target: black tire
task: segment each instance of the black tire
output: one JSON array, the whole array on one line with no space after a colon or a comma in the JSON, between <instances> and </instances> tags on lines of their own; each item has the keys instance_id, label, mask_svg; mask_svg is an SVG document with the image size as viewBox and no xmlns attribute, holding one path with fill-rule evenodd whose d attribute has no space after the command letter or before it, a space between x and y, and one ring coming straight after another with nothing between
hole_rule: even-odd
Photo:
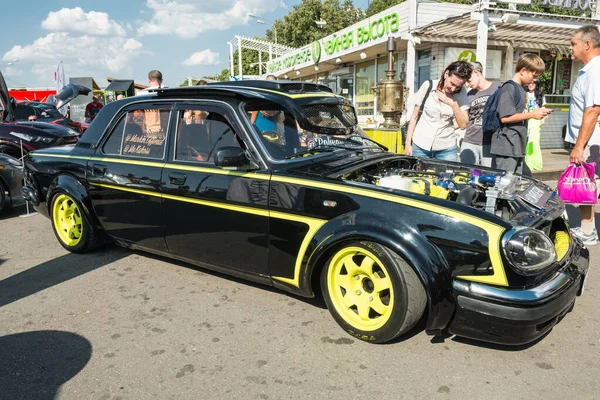
<instances>
[{"instance_id":1,"label":"black tire","mask_svg":"<svg viewBox=\"0 0 600 400\"><path fill-rule=\"evenodd\" d=\"M4 209L6 200L6 189L2 181L0 181L0 212Z\"/></svg>"},{"instance_id":2,"label":"black tire","mask_svg":"<svg viewBox=\"0 0 600 400\"><path fill-rule=\"evenodd\" d=\"M56 237L61 245L67 250L74 253L87 253L97 248L100 242L98 234L95 227L90 224L80 204L72 196L65 192L58 192L53 196L49 213L52 223L52 227Z\"/></svg>"},{"instance_id":3,"label":"black tire","mask_svg":"<svg viewBox=\"0 0 600 400\"><path fill-rule=\"evenodd\" d=\"M339 248L327 262L321 273L321 287L326 304L335 321L350 335L364 341L375 343L385 343L408 331L415 326L423 314L427 303L426 293L415 271L397 254L386 247L377 243L365 241L354 241Z\"/></svg>"},{"instance_id":4,"label":"black tire","mask_svg":"<svg viewBox=\"0 0 600 400\"><path fill-rule=\"evenodd\" d=\"M7 145L3 144L0 144L0 153L5 154L7 154L15 158L20 160L21 158L21 154L20 150L12 146ZM24 150L24 154L27 154L26 150L25 152Z\"/></svg>"}]
</instances>

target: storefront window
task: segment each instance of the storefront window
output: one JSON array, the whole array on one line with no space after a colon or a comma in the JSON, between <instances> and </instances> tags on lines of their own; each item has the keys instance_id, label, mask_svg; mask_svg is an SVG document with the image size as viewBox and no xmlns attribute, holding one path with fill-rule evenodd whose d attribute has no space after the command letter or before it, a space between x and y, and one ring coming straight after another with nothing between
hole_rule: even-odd
<instances>
[{"instance_id":1,"label":"storefront window","mask_svg":"<svg viewBox=\"0 0 600 400\"><path fill-rule=\"evenodd\" d=\"M555 94L570 94L571 82L571 73L572 61L569 57L564 57L560 60L557 60L556 79Z\"/></svg>"},{"instance_id":2,"label":"storefront window","mask_svg":"<svg viewBox=\"0 0 600 400\"><path fill-rule=\"evenodd\" d=\"M374 115L374 95L373 90L376 84L375 79L375 61L373 60L356 65L356 107L357 115Z\"/></svg>"}]
</instances>

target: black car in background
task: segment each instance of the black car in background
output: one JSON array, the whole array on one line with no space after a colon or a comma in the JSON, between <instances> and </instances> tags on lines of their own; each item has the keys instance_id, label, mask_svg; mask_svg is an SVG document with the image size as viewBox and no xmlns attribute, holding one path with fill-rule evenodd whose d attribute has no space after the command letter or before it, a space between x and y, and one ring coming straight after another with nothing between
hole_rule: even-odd
<instances>
[{"instance_id":1,"label":"black car in background","mask_svg":"<svg viewBox=\"0 0 600 400\"><path fill-rule=\"evenodd\" d=\"M21 190L23 183L23 168L21 162L15 158L5 154L0 154L0 212L6 209L24 204L24 200L21 194Z\"/></svg>"},{"instance_id":2,"label":"black car in background","mask_svg":"<svg viewBox=\"0 0 600 400\"><path fill-rule=\"evenodd\" d=\"M38 121L66 127L81 133L85 130L81 123L72 121L71 119L61 114L53 104L36 101L21 101L16 103L16 106L14 110L14 117L15 121L27 121L30 116L35 115Z\"/></svg>"},{"instance_id":3,"label":"black car in background","mask_svg":"<svg viewBox=\"0 0 600 400\"><path fill-rule=\"evenodd\" d=\"M516 344L531 342L548 332L571 309L582 290L589 265L589 251L570 231L564 216L565 205L550 187L539 181L490 168L389 153L362 132L352 103L319 84L284 81L241 81L186 88L165 89L107 104L76 145L35 151L26 156L24 195L42 215L48 216L59 243L70 252L83 253L95 249L106 240L224 272L307 297L322 294L334 319L349 335L371 343L387 342L410 330L424 316L426 333L438 336L446 332L490 342Z\"/></svg>"},{"instance_id":4,"label":"black car in background","mask_svg":"<svg viewBox=\"0 0 600 400\"><path fill-rule=\"evenodd\" d=\"M19 108L14 101L9 96L7 86L1 73L0 75L0 153L8 154L16 158L20 158L31 151L49 147L77 143L81 132L72 128L46 122L18 121L15 120L15 110ZM78 85L68 85L68 91L63 99L56 103L61 107L67 99L71 98L74 93L79 91ZM55 106L50 105L51 109L56 110Z\"/></svg>"}]
</instances>

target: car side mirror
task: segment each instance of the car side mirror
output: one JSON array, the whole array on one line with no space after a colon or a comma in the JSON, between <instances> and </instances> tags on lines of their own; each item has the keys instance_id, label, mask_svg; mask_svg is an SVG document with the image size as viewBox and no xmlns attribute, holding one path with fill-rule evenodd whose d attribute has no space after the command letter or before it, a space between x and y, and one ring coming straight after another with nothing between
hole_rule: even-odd
<instances>
[{"instance_id":1,"label":"car side mirror","mask_svg":"<svg viewBox=\"0 0 600 400\"><path fill-rule=\"evenodd\" d=\"M257 168L256 164L249 159L245 151L238 147L230 146L226 146L218 149L215 156L214 161L216 166L223 168L251 169L255 169Z\"/></svg>"}]
</instances>

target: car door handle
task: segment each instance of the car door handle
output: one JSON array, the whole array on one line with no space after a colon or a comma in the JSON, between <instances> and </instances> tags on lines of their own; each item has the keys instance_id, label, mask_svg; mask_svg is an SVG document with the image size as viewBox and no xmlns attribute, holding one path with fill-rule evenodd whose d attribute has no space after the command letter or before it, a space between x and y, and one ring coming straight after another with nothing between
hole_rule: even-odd
<instances>
[{"instance_id":1,"label":"car door handle","mask_svg":"<svg viewBox=\"0 0 600 400\"><path fill-rule=\"evenodd\" d=\"M176 185L182 185L185 183L186 179L186 175L182 173L173 172L169 174L170 183Z\"/></svg>"},{"instance_id":2,"label":"car door handle","mask_svg":"<svg viewBox=\"0 0 600 400\"><path fill-rule=\"evenodd\" d=\"M93 164L92 166L92 170L94 175L104 175L107 169L106 165L100 164Z\"/></svg>"}]
</instances>

